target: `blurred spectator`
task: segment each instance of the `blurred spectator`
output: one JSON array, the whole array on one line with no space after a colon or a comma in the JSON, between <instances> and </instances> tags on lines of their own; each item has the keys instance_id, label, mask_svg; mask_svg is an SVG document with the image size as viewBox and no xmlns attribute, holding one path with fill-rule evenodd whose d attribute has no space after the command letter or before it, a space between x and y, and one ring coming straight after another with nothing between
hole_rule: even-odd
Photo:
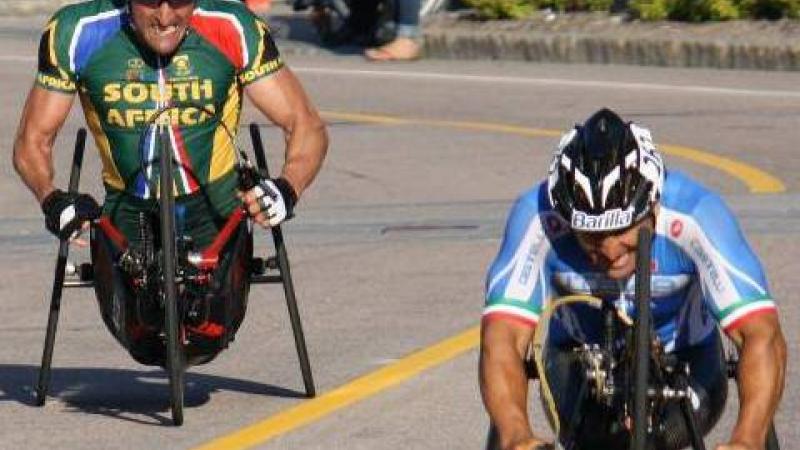
<instances>
[{"instance_id":1,"label":"blurred spectator","mask_svg":"<svg viewBox=\"0 0 800 450\"><path fill-rule=\"evenodd\" d=\"M419 17L420 13L420 0L396 0L395 7L396 35L394 39L383 45L367 49L364 54L367 59L373 61L407 61L419 59L421 49L419 41L420 35Z\"/></svg>"}]
</instances>

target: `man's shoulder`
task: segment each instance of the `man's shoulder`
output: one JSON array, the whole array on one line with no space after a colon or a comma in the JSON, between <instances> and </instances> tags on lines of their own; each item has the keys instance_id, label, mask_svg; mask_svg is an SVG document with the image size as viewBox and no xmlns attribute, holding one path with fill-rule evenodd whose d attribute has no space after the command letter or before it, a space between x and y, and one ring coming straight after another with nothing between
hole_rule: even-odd
<instances>
[{"instance_id":1,"label":"man's shoulder","mask_svg":"<svg viewBox=\"0 0 800 450\"><path fill-rule=\"evenodd\" d=\"M540 213L544 210L548 211L552 210L548 196L546 182L541 182L535 184L519 194L515 201L515 207L522 207L536 213Z\"/></svg>"},{"instance_id":2,"label":"man's shoulder","mask_svg":"<svg viewBox=\"0 0 800 450\"><path fill-rule=\"evenodd\" d=\"M45 31L43 42L47 42L49 49L40 48L40 56L45 53L50 53L49 59L70 72L76 74L84 70L92 56L106 44L109 40L118 35L120 31L128 19L127 9L124 0L91 0L65 6L55 14L49 23Z\"/></svg>"},{"instance_id":3,"label":"man's shoulder","mask_svg":"<svg viewBox=\"0 0 800 450\"><path fill-rule=\"evenodd\" d=\"M264 37L269 35L266 23L250 11L241 1L229 0L198 0L190 23L195 32L223 53L237 69L249 68L254 61L264 52L260 47L263 42Z\"/></svg>"},{"instance_id":4,"label":"man's shoulder","mask_svg":"<svg viewBox=\"0 0 800 450\"><path fill-rule=\"evenodd\" d=\"M553 208L548 195L547 186L547 182L545 181L531 187L519 194L514 203L509 220L513 222L528 223L537 222L541 224L546 235L551 239L555 239L564 235L570 232L569 223L562 218Z\"/></svg>"},{"instance_id":5,"label":"man's shoulder","mask_svg":"<svg viewBox=\"0 0 800 450\"><path fill-rule=\"evenodd\" d=\"M714 192L696 180L685 174L679 171L669 170L666 174L661 200L662 205L672 210L687 214L691 214L704 201L717 199L718 195Z\"/></svg>"},{"instance_id":6,"label":"man's shoulder","mask_svg":"<svg viewBox=\"0 0 800 450\"><path fill-rule=\"evenodd\" d=\"M43 30L38 53L38 67L37 84L48 89L69 93L75 92L75 81L81 71L86 65L90 57L112 37L117 35L126 16L124 0L91 0L64 6L52 16Z\"/></svg>"},{"instance_id":7,"label":"man's shoulder","mask_svg":"<svg viewBox=\"0 0 800 450\"><path fill-rule=\"evenodd\" d=\"M70 52L74 58L78 46L82 48L104 42L107 37L119 31L124 20L127 16L124 0L90 0L64 6L53 15L48 24L46 32L49 31L53 33L53 46L56 51Z\"/></svg>"},{"instance_id":8,"label":"man's shoulder","mask_svg":"<svg viewBox=\"0 0 800 450\"><path fill-rule=\"evenodd\" d=\"M114 16L122 14L125 8L125 4L124 0L89 0L84 2L73 3L62 7L51 17L51 22L57 20L65 31L74 31L81 23L85 23L100 20L105 17Z\"/></svg>"},{"instance_id":9,"label":"man's shoulder","mask_svg":"<svg viewBox=\"0 0 800 450\"><path fill-rule=\"evenodd\" d=\"M679 172L668 172L662 197L662 212L659 217L664 235L676 240L688 243L691 237L696 237L698 233L708 236L710 241L720 245L724 242L738 242L742 239L735 215L720 195L702 184ZM690 227L684 231L686 226Z\"/></svg>"},{"instance_id":10,"label":"man's shoulder","mask_svg":"<svg viewBox=\"0 0 800 450\"><path fill-rule=\"evenodd\" d=\"M245 3L239 0L198 0L196 6L195 15L202 15L203 13L216 15L219 17L223 17L227 16L235 19L240 22L251 22L257 18L246 6Z\"/></svg>"}]
</instances>

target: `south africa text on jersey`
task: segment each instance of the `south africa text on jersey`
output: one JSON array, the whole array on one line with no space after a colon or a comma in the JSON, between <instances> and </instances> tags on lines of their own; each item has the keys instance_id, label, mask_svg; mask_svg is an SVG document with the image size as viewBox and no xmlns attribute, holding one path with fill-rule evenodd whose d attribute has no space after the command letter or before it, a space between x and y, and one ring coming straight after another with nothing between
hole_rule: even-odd
<instances>
[{"instance_id":1,"label":"south africa text on jersey","mask_svg":"<svg viewBox=\"0 0 800 450\"><path fill-rule=\"evenodd\" d=\"M156 122L184 126L190 126L204 123L216 113L214 102L214 87L212 79L204 79L181 82L167 82L162 86L157 83L128 82L124 83L110 83L105 85L103 90L104 94L103 100L106 105L115 104L107 110L106 118L107 124L119 127L134 128L142 124L151 122L160 109L157 105L171 105Z\"/></svg>"}]
</instances>

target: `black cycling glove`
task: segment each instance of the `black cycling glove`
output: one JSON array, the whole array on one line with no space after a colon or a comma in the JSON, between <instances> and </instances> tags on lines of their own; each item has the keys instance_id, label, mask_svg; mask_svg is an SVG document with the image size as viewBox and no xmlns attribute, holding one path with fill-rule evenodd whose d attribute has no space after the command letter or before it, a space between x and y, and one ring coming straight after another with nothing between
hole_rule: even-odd
<instances>
[{"instance_id":1,"label":"black cycling glove","mask_svg":"<svg viewBox=\"0 0 800 450\"><path fill-rule=\"evenodd\" d=\"M42 203L42 210L45 216L45 225L50 232L60 239L71 239L78 236L83 223L100 217L101 210L97 202L89 194L69 193L57 189L48 195Z\"/></svg>"}]
</instances>

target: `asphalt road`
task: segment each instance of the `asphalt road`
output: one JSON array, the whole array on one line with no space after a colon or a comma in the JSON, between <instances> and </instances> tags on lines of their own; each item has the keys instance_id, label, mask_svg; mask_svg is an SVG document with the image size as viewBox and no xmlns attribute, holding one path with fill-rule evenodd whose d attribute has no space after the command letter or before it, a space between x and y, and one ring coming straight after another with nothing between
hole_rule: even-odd
<instances>
[{"instance_id":1,"label":"asphalt road","mask_svg":"<svg viewBox=\"0 0 800 450\"><path fill-rule=\"evenodd\" d=\"M372 65L353 55L305 54L304 46L285 42L289 61L330 124L331 150L322 173L300 204L296 219L284 226L318 391L324 394L477 325L481 309L484 272L497 247L507 209L516 195L544 176L558 133L605 105L648 126L665 149L667 166L685 171L720 191L740 216L748 238L763 259L775 298L780 302L790 353L789 379L776 423L785 449L798 448L799 373L791 362L798 356L799 289L800 161L796 156L800 132L800 74L596 66L424 61L412 64ZM0 22L0 126L2 153L8 159L0 168L0 318L0 448L192 448L303 404L301 381L282 295L278 287L258 287L252 293L249 313L234 345L208 366L192 368L187 376L186 425L170 427L164 372L134 363L103 328L91 291L66 292L55 353L51 401L42 409L33 407L31 393L41 354L56 244L43 230L41 214L10 165L11 146L24 96L32 81L36 43L30 22L8 20ZM476 449L482 446L488 421L478 396L474 340L465 352L373 395L363 395L363 388L345 391L338 408L259 445L269 449ZM75 109L57 142L58 181L63 187L75 131L84 123ZM90 150L81 188L99 195L98 160ZM706 442L717 443L730 431L736 412L736 399L731 397L725 417ZM682 146L729 159L722 170L678 151ZM276 129L265 128L273 164L280 164L281 140ZM536 401L531 402L537 428L546 429ZM248 107L244 122L263 121ZM747 173L730 161L759 169L764 173ZM345 406L347 396L366 398ZM777 193L775 179L785 188Z\"/></svg>"}]
</instances>

